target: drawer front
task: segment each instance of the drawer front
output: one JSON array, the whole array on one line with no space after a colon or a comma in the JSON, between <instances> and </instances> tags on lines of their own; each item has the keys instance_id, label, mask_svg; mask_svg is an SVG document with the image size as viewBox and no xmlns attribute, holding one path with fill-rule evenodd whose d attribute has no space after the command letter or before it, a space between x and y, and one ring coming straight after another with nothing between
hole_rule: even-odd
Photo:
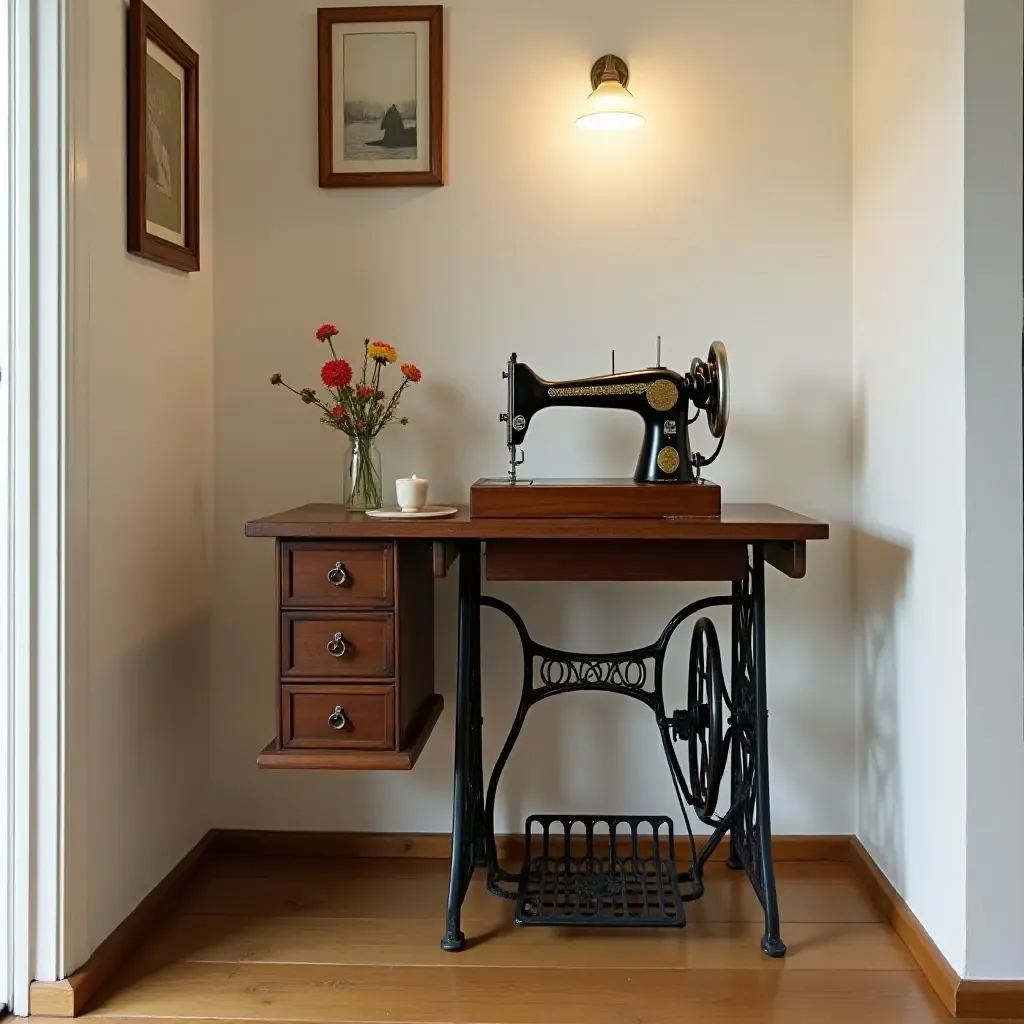
<instances>
[{"instance_id":1,"label":"drawer front","mask_svg":"<svg viewBox=\"0 0 1024 1024\"><path fill-rule=\"evenodd\" d=\"M394 601L393 567L394 551L392 542L368 542L356 544L286 542L281 545L281 602L283 607L357 606L366 607L391 607Z\"/></svg>"},{"instance_id":2,"label":"drawer front","mask_svg":"<svg viewBox=\"0 0 1024 1024\"><path fill-rule=\"evenodd\" d=\"M390 685L358 686L287 685L282 688L282 746L295 748L393 749L395 745L394 700L394 687Z\"/></svg>"},{"instance_id":3,"label":"drawer front","mask_svg":"<svg viewBox=\"0 0 1024 1024\"><path fill-rule=\"evenodd\" d=\"M326 677L376 679L394 676L394 614L390 612L354 612L342 615L323 613L286 613L282 615L281 671L284 678L297 677L313 678Z\"/></svg>"}]
</instances>

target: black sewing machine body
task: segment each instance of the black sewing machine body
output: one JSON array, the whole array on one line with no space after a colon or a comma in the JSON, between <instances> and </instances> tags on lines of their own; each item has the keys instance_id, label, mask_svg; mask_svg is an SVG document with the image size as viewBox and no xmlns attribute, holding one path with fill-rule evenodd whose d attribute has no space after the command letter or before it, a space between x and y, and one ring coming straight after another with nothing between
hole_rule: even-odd
<instances>
[{"instance_id":1,"label":"black sewing machine body","mask_svg":"<svg viewBox=\"0 0 1024 1024\"><path fill-rule=\"evenodd\" d=\"M691 405L707 412L711 433L722 441L728 417L728 371L724 346L715 341L707 360L694 359L690 372L684 375L668 368L656 367L571 380L551 381L539 377L527 364L519 362L514 352L507 363L508 411L500 417L506 424L512 481L519 463L515 450L522 445L533 417L542 409L560 406L626 409L637 412L644 421L644 436L633 479L640 483L695 484L701 468L712 461L718 452L706 459L693 453L690 442Z\"/></svg>"}]
</instances>

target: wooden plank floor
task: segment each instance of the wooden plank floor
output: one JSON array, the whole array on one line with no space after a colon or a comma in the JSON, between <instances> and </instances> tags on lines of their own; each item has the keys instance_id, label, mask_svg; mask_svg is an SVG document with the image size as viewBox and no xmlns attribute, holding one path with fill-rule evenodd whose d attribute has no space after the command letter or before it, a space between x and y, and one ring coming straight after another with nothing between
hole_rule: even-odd
<instances>
[{"instance_id":1,"label":"wooden plank floor","mask_svg":"<svg viewBox=\"0 0 1024 1024\"><path fill-rule=\"evenodd\" d=\"M760 954L760 909L743 876L711 865L704 899L689 905L687 928L620 931L512 927L512 904L493 897L475 880L467 899L463 926L471 945L462 954L446 954L439 948L447 886L446 864L437 861L304 859L221 854L208 862L174 916L139 950L86 1016L95 1022L223 1020L329 1022L471 1022L486 1024L677 1024L680 1020L854 1024L913 1024L950 1020L904 947L878 913L846 864L815 862L780 864L779 891L789 958L773 961Z\"/></svg>"}]
</instances>

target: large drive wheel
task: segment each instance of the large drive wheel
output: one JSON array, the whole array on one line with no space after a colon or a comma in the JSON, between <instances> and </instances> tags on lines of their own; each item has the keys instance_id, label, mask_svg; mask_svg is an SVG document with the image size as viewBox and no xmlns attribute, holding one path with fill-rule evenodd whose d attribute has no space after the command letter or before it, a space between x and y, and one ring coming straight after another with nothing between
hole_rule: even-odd
<instances>
[{"instance_id":1,"label":"large drive wheel","mask_svg":"<svg viewBox=\"0 0 1024 1024\"><path fill-rule=\"evenodd\" d=\"M704 616L694 626L690 651L688 687L688 714L689 720L688 753L691 794L695 811L701 820L706 821L714 815L727 756L725 720L723 705L725 690L719 641L713 622Z\"/></svg>"}]
</instances>

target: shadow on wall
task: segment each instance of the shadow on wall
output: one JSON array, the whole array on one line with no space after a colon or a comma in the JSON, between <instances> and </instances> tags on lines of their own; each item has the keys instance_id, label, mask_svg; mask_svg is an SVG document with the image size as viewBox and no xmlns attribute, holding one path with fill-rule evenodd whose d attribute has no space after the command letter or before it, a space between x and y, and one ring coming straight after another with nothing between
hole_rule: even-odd
<instances>
[{"instance_id":1,"label":"shadow on wall","mask_svg":"<svg viewBox=\"0 0 1024 1024\"><path fill-rule=\"evenodd\" d=\"M910 548L867 532L854 532L855 591L857 595L855 633L858 686L858 725L859 831L861 839L898 891L904 885L903 815L899 753L899 703L896 617L903 599L911 554Z\"/></svg>"},{"instance_id":2,"label":"shadow on wall","mask_svg":"<svg viewBox=\"0 0 1024 1024\"><path fill-rule=\"evenodd\" d=\"M134 783L126 789L128 802L125 809L128 821L142 822L153 816L155 808L164 807L161 817L171 817L179 809L182 817L203 821L207 816L205 791L182 786L180 760L200 761L195 775L200 782L206 775L206 750L181 746L199 734L205 738L208 715L209 687L210 615L205 611L185 619L143 645L130 649L119 659L120 692L123 696L122 714L130 726L125 732L139 741L124 744L122 770Z\"/></svg>"}]
</instances>

